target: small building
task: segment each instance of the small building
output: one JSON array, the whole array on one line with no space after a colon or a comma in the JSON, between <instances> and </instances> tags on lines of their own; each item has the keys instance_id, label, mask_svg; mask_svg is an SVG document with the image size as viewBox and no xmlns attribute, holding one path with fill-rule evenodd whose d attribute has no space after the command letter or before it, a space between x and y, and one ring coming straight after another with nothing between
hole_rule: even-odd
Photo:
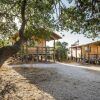
<instances>
[{"instance_id":1,"label":"small building","mask_svg":"<svg viewBox=\"0 0 100 100\"><path fill-rule=\"evenodd\" d=\"M40 37L40 41L36 41L34 35L33 37L33 40L32 39L26 42L23 46L20 52L21 55L22 53L22 56L30 56L33 60L35 62L45 62L50 61L51 63L51 61L55 62L55 40L61 39L61 36L57 35L59 34L53 33L52 33L49 38L45 39L41 39ZM47 45L47 41L53 41L53 45L54 43L53 47L48 47ZM35 41L33 42L34 39Z\"/></svg>"},{"instance_id":2,"label":"small building","mask_svg":"<svg viewBox=\"0 0 100 100\"><path fill-rule=\"evenodd\" d=\"M75 45L77 46L73 45L71 47L71 59L77 61L83 61L84 60L91 63L93 62L98 63L96 62L100 62L100 41L95 41L97 42L93 42L81 45Z\"/></svg>"}]
</instances>

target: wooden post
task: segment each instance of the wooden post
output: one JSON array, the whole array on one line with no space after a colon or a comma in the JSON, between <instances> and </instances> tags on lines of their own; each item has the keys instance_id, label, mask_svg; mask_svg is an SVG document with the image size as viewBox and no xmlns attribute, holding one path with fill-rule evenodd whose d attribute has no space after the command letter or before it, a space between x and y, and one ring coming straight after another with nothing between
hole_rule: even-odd
<instances>
[{"instance_id":1,"label":"wooden post","mask_svg":"<svg viewBox=\"0 0 100 100\"><path fill-rule=\"evenodd\" d=\"M47 63L47 47L45 47L45 60Z\"/></svg>"},{"instance_id":2,"label":"wooden post","mask_svg":"<svg viewBox=\"0 0 100 100\"><path fill-rule=\"evenodd\" d=\"M43 62L43 55L41 55L41 62Z\"/></svg>"},{"instance_id":3,"label":"wooden post","mask_svg":"<svg viewBox=\"0 0 100 100\"><path fill-rule=\"evenodd\" d=\"M98 44L97 47L97 54L96 58L98 59Z\"/></svg>"},{"instance_id":4,"label":"wooden post","mask_svg":"<svg viewBox=\"0 0 100 100\"><path fill-rule=\"evenodd\" d=\"M88 61L90 64L90 49L88 44Z\"/></svg>"},{"instance_id":5,"label":"wooden post","mask_svg":"<svg viewBox=\"0 0 100 100\"><path fill-rule=\"evenodd\" d=\"M83 58L82 53L82 46L81 49L81 62L82 60L82 56Z\"/></svg>"},{"instance_id":6,"label":"wooden post","mask_svg":"<svg viewBox=\"0 0 100 100\"><path fill-rule=\"evenodd\" d=\"M55 63L55 38L54 40L54 57L53 58Z\"/></svg>"},{"instance_id":7,"label":"wooden post","mask_svg":"<svg viewBox=\"0 0 100 100\"><path fill-rule=\"evenodd\" d=\"M71 61L72 59L72 46L71 48Z\"/></svg>"},{"instance_id":8,"label":"wooden post","mask_svg":"<svg viewBox=\"0 0 100 100\"><path fill-rule=\"evenodd\" d=\"M38 52L39 54L38 50L39 51L37 46L37 62L39 62L39 55Z\"/></svg>"},{"instance_id":9,"label":"wooden post","mask_svg":"<svg viewBox=\"0 0 100 100\"><path fill-rule=\"evenodd\" d=\"M76 48L76 63L77 61L77 46Z\"/></svg>"},{"instance_id":10,"label":"wooden post","mask_svg":"<svg viewBox=\"0 0 100 100\"><path fill-rule=\"evenodd\" d=\"M97 46L97 53L96 57L97 60L98 58L99 57L98 54L98 44ZM98 64L98 60L97 61L96 59L96 63L97 64Z\"/></svg>"},{"instance_id":11,"label":"wooden post","mask_svg":"<svg viewBox=\"0 0 100 100\"><path fill-rule=\"evenodd\" d=\"M47 62L47 50L46 43L46 39L45 41L45 62Z\"/></svg>"}]
</instances>

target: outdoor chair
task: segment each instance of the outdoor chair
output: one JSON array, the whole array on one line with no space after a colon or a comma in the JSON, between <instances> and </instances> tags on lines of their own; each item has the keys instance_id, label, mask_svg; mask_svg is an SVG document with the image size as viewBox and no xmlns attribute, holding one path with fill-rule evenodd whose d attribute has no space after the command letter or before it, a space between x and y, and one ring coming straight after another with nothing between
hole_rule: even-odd
<instances>
[{"instance_id":1,"label":"outdoor chair","mask_svg":"<svg viewBox=\"0 0 100 100\"><path fill-rule=\"evenodd\" d=\"M95 58L90 58L89 60L90 64L96 64L97 59Z\"/></svg>"},{"instance_id":2,"label":"outdoor chair","mask_svg":"<svg viewBox=\"0 0 100 100\"><path fill-rule=\"evenodd\" d=\"M84 58L82 58L82 63L84 64L88 63L88 59Z\"/></svg>"}]
</instances>

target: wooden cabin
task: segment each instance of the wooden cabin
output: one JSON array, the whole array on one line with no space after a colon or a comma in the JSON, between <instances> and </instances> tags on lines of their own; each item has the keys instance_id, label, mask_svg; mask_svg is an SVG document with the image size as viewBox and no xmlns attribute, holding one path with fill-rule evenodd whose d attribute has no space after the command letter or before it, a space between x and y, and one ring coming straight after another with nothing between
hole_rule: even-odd
<instances>
[{"instance_id":1,"label":"wooden cabin","mask_svg":"<svg viewBox=\"0 0 100 100\"><path fill-rule=\"evenodd\" d=\"M23 45L21 52L22 52L22 55L31 56L34 62L44 62L51 61L55 62L55 40L61 39L61 36L60 36L55 33L53 33L51 34L49 39L40 39L40 41L36 41L35 39L34 43L32 43L34 39L30 41L29 41ZM47 41L53 41L54 46L52 47L47 47L47 43L46 45Z\"/></svg>"},{"instance_id":2,"label":"wooden cabin","mask_svg":"<svg viewBox=\"0 0 100 100\"><path fill-rule=\"evenodd\" d=\"M72 44L71 49L71 59L75 60L76 61L81 61L85 60L90 63L93 63L91 62L96 63L100 62L100 41L95 41L97 42L93 42L86 44L73 46Z\"/></svg>"}]
</instances>

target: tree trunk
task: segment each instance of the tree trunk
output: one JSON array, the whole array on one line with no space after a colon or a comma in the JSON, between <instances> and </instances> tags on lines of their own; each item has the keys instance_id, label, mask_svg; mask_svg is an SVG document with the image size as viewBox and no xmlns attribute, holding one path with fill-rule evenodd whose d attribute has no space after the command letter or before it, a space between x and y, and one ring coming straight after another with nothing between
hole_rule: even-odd
<instances>
[{"instance_id":1,"label":"tree trunk","mask_svg":"<svg viewBox=\"0 0 100 100\"><path fill-rule=\"evenodd\" d=\"M26 23L25 16L25 12L26 8L27 0L22 0L21 5L21 16L22 22L19 32L19 37L20 37L19 41L17 41L14 45L10 46L8 46L0 48L0 68L4 62L10 57L17 53L20 49L21 45L26 41L27 41L26 37L24 36L24 32Z\"/></svg>"},{"instance_id":2,"label":"tree trunk","mask_svg":"<svg viewBox=\"0 0 100 100\"><path fill-rule=\"evenodd\" d=\"M15 44L11 46L7 46L0 48L0 68L6 60L10 57L17 53L20 49L21 46L23 42L20 38L20 40L15 43Z\"/></svg>"}]
</instances>

